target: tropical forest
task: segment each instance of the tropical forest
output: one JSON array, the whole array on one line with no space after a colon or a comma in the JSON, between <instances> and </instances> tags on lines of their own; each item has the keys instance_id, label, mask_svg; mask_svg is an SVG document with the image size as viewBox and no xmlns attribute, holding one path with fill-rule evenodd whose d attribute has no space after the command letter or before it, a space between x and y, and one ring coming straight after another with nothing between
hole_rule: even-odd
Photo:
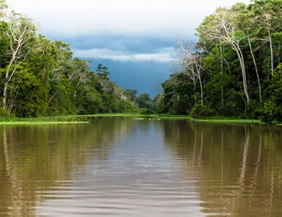
<instances>
[{"instance_id":1,"label":"tropical forest","mask_svg":"<svg viewBox=\"0 0 282 217\"><path fill-rule=\"evenodd\" d=\"M197 29L198 42L186 41L180 37L176 40L179 48L179 61L176 73L172 74L170 79L162 84L164 94L157 96L157 112L179 114L189 114L195 118L215 116L237 117L255 119L261 119L268 123L274 121L282 121L282 64L281 59L282 51L281 47L282 39L282 4L280 0L274 0L268 1L260 0L256 0L247 5L242 3L238 3L229 8L219 8L212 14L206 17L205 19Z\"/></svg>"},{"instance_id":2,"label":"tropical forest","mask_svg":"<svg viewBox=\"0 0 282 217\"><path fill-rule=\"evenodd\" d=\"M136 96L137 91L133 89L123 89L109 79L109 69L101 64L97 64L97 70L90 70L91 61L74 57L70 45L60 41L52 41L38 33L35 23L29 18L8 9L5 1L1 1L0 51L1 59L0 70L1 116L34 117L74 114L116 113L131 112L171 114L179 114L188 115L194 118L219 117L236 117L246 119L260 119L267 123L282 121L282 56L282 29L281 0L256 0L247 5L239 2L230 8L219 8L212 14L206 17L197 29L198 41L186 40L180 36L175 40L178 47L177 60L172 66L174 71L168 80L162 84L163 93L159 94L152 99L150 95L145 93Z\"/></svg>"},{"instance_id":3,"label":"tropical forest","mask_svg":"<svg viewBox=\"0 0 282 217\"><path fill-rule=\"evenodd\" d=\"M282 217L282 0L82 0L78 1L60 0L0 0L0 217L59 217L110 216L139 217Z\"/></svg>"}]
</instances>

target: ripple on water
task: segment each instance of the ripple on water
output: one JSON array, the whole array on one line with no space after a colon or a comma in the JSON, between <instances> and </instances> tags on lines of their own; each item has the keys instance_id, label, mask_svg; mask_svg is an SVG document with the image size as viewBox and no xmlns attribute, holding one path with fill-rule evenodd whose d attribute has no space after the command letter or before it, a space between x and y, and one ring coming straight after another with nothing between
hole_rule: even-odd
<instances>
[{"instance_id":1,"label":"ripple on water","mask_svg":"<svg viewBox=\"0 0 282 217\"><path fill-rule=\"evenodd\" d=\"M93 124L72 126L0 127L0 216L57 216L63 217L84 216L103 216L142 217L146 216L161 217L205 217L209 216L260 217L282 217L282 142L282 131L263 127L244 125L229 125L196 123L187 121L141 121L129 119L110 119L102 118L95 120Z\"/></svg>"}]
</instances>

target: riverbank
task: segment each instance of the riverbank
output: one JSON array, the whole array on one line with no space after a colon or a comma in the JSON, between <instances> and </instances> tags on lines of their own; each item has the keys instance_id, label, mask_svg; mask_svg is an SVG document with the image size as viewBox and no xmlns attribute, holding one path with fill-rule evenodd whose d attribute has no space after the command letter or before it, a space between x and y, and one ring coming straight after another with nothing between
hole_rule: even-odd
<instances>
[{"instance_id":1,"label":"riverbank","mask_svg":"<svg viewBox=\"0 0 282 217\"><path fill-rule=\"evenodd\" d=\"M9 118L0 118L0 125L4 126L7 125L37 125L60 124L85 124L90 123L93 118L106 117L126 117L138 119L140 120L144 119L161 120L189 120L197 122L218 123L239 123L264 124L259 120L243 119L233 118L217 117L201 119L195 119L190 117L186 115L179 115L157 114L150 114L128 113L108 113L106 114L80 115L76 115L58 116L51 117L29 118L17 118L13 117Z\"/></svg>"},{"instance_id":2,"label":"riverbank","mask_svg":"<svg viewBox=\"0 0 282 217\"><path fill-rule=\"evenodd\" d=\"M179 115L159 114L142 114L130 113L127 113L123 114L103 114L91 115L88 117L130 117L144 119L153 119L157 120L172 119L189 120L197 122L201 122L220 123L252 123L261 124L263 123L259 120L251 119L228 118L224 117L216 117L197 119L193 118L187 115Z\"/></svg>"},{"instance_id":3,"label":"riverbank","mask_svg":"<svg viewBox=\"0 0 282 217\"><path fill-rule=\"evenodd\" d=\"M80 116L55 116L53 117L45 117L31 118L27 118L7 117L0 117L0 126L17 125L47 125L70 124L86 124L90 123L90 121L86 119L82 119L78 117Z\"/></svg>"}]
</instances>

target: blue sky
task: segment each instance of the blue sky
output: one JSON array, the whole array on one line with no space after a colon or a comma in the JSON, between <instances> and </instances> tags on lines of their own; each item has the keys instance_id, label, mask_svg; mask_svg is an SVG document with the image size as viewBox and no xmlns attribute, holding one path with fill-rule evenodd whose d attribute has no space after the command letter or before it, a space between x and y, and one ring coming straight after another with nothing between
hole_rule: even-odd
<instances>
[{"instance_id":1,"label":"blue sky","mask_svg":"<svg viewBox=\"0 0 282 217\"><path fill-rule=\"evenodd\" d=\"M62 40L70 44L74 52L74 55L83 58L93 60L93 69L99 63L104 64L110 68L112 80L124 88L137 89L139 94L142 92L148 92L152 97L161 91L160 84L164 81L169 78L169 74L173 72L172 66L177 59L176 52L176 40L177 36L182 36L182 38L189 40L197 40L195 36L195 29L205 17L214 11L217 7L224 6L230 6L238 1L248 3L248 0L82 0L78 1L68 0L7 0L10 7L32 18L37 24L39 28L39 32L45 35L52 40Z\"/></svg>"}]
</instances>

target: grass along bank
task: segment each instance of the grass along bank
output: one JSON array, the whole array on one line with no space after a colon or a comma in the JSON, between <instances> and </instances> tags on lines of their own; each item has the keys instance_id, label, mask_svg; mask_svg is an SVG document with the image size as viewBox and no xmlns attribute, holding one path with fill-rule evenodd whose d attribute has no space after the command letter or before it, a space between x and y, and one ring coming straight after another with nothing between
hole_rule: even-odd
<instances>
[{"instance_id":1,"label":"grass along bank","mask_svg":"<svg viewBox=\"0 0 282 217\"><path fill-rule=\"evenodd\" d=\"M60 116L56 117L49 117L31 118L27 118L7 117L0 117L0 126L17 125L47 125L69 124L85 124L90 123L90 121L85 119L84 120L82 119L77 118L68 116Z\"/></svg>"},{"instance_id":2,"label":"grass along bank","mask_svg":"<svg viewBox=\"0 0 282 217\"><path fill-rule=\"evenodd\" d=\"M193 118L187 115L179 115L159 114L147 114L129 113L118 113L114 114L103 114L87 115L83 117L129 117L141 119L146 119L163 120L167 119L176 120L189 120L197 122L201 122L220 123L250 123L261 124L263 123L259 120L251 119L228 118L224 117L214 117L198 119ZM82 117L84 116L79 116Z\"/></svg>"},{"instance_id":3,"label":"grass along bank","mask_svg":"<svg viewBox=\"0 0 282 217\"><path fill-rule=\"evenodd\" d=\"M264 124L260 120L242 119L237 118L215 117L208 118L202 119L195 119L189 116L185 115L180 115L158 114L150 114L128 113L106 113L104 114L82 115L75 115L57 116L51 117L29 118L20 118L12 117L0 118L0 125L36 125L59 124L85 124L90 123L93 118L104 117L124 117L133 118L141 120L181 120L189 120L197 122L218 123L245 123L260 124Z\"/></svg>"},{"instance_id":4,"label":"grass along bank","mask_svg":"<svg viewBox=\"0 0 282 217\"><path fill-rule=\"evenodd\" d=\"M0 121L0 126L18 125L50 125L67 124L87 124L90 122L84 121L3 121L5 122Z\"/></svg>"}]
</instances>

